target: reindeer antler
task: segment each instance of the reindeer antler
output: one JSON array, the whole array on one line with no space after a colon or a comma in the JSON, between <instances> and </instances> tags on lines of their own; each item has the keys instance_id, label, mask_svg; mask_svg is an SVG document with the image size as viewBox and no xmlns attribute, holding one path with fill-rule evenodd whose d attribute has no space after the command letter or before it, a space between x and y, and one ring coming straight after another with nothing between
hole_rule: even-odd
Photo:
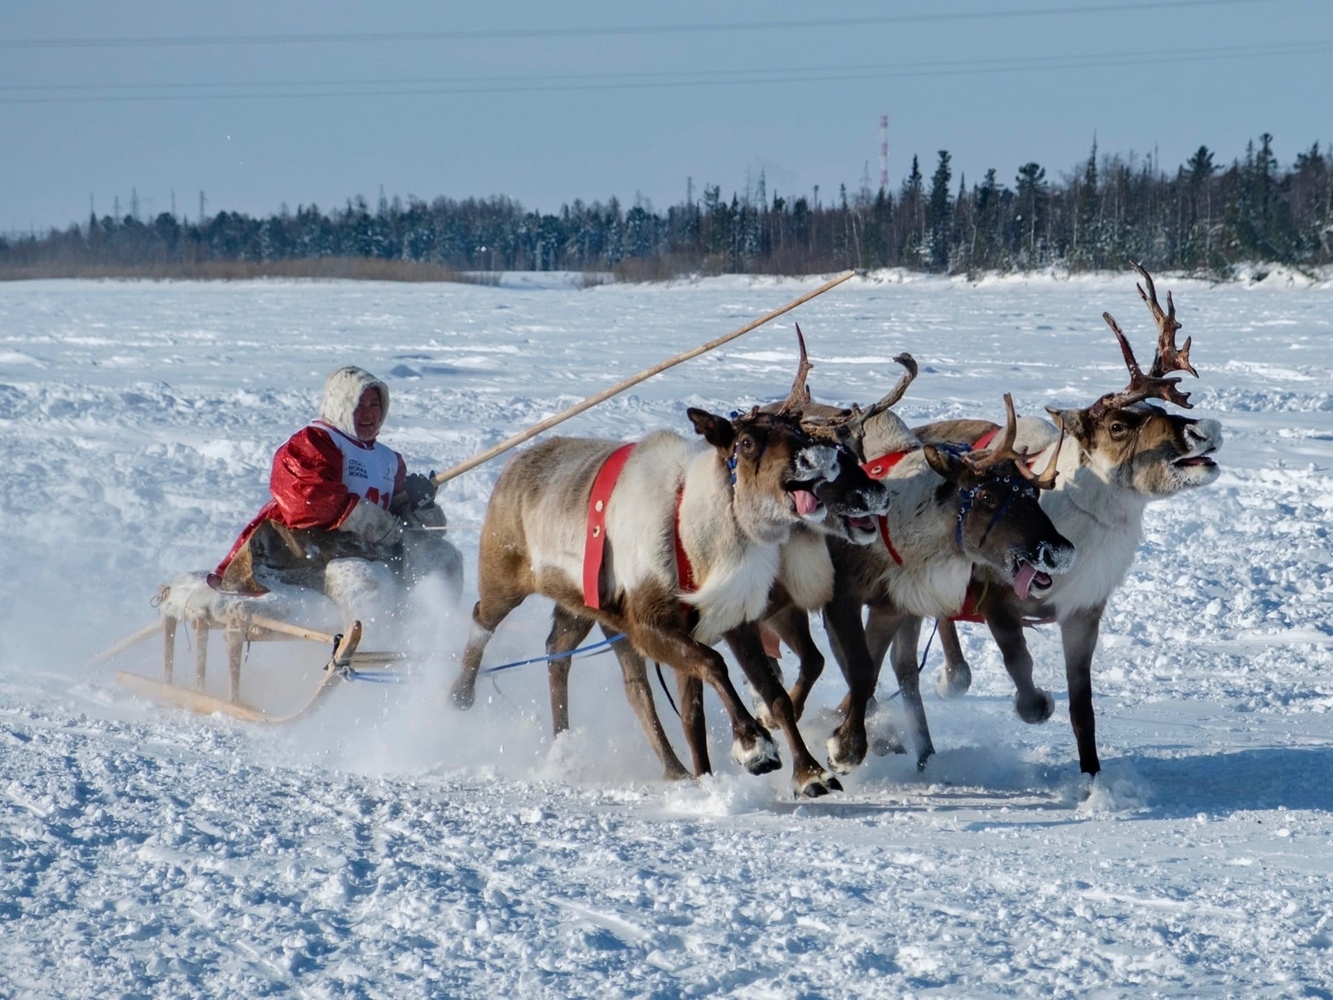
<instances>
[{"instance_id":1,"label":"reindeer antler","mask_svg":"<svg viewBox=\"0 0 1333 1000\"><path fill-rule=\"evenodd\" d=\"M1053 489L1058 475L1056 465L1064 437L1064 427L1060 431L1060 437L1043 472L1036 476L1027 465L1028 456L1013 449L1017 433L1017 419L1011 394L1007 393L1003 396L1006 410L1006 425L999 444L963 457L975 472L986 472L1002 461L1011 461L1022 476L1038 489Z\"/></svg>"},{"instance_id":2,"label":"reindeer antler","mask_svg":"<svg viewBox=\"0 0 1333 1000\"><path fill-rule=\"evenodd\" d=\"M814 365L809 360L805 342L798 323L796 329L799 352L798 370L787 397L779 408L778 412L783 413L800 412L810 400L810 393L805 381Z\"/></svg>"},{"instance_id":3,"label":"reindeer antler","mask_svg":"<svg viewBox=\"0 0 1333 1000\"><path fill-rule=\"evenodd\" d=\"M1187 338L1183 348L1177 349L1174 334L1182 326L1176 319L1172 296L1168 291L1168 309L1164 312L1159 303L1151 276L1138 262L1130 261L1134 268L1144 279L1148 291L1136 283L1141 298L1148 306L1158 329L1158 342L1150 372L1145 375L1137 362L1127 339L1109 311L1102 315L1116 337L1131 377L1129 385L1122 392L1103 395L1090 409L1097 412L1125 406L1150 398L1159 398L1185 408L1193 408L1188 401L1189 394L1177 390L1181 377L1163 377L1170 371L1186 371L1198 378L1198 374L1188 359L1192 338Z\"/></svg>"},{"instance_id":4,"label":"reindeer antler","mask_svg":"<svg viewBox=\"0 0 1333 1000\"><path fill-rule=\"evenodd\" d=\"M1183 370L1198 378L1198 373L1190 362L1189 355L1192 339L1188 337L1182 349L1178 350L1175 344L1175 332L1181 328L1181 323L1176 320L1172 293L1168 291L1168 310L1164 313L1159 304L1151 274L1137 262L1131 260L1131 264L1142 277L1147 286L1146 294L1142 285L1135 283L1141 299L1148 305L1159 331L1158 347L1150 373L1154 377L1161 377L1172 371Z\"/></svg>"}]
</instances>

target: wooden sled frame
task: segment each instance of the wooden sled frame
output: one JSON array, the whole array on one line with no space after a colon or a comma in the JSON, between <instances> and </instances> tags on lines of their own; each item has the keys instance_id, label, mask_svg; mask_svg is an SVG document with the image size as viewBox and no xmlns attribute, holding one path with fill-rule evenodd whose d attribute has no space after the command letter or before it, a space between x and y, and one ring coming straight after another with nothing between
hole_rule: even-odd
<instances>
[{"instance_id":1,"label":"wooden sled frame","mask_svg":"<svg viewBox=\"0 0 1333 1000\"><path fill-rule=\"evenodd\" d=\"M290 722L310 712L325 698L337 681L354 679L359 673L384 672L404 656L400 653L361 651L362 623L354 620L345 632L334 634L300 626L246 609L241 598L225 611L192 609L187 618L164 612L158 621L130 635L95 656L90 665L102 664L160 633L163 638L161 680L125 671L116 671L116 680L135 693L204 714L220 713L248 722L276 724ZM277 714L244 702L241 693L241 677L246 645L252 642L306 640L320 643L332 652L316 687L305 703L289 713ZM227 696L223 698L206 693L209 636L215 629L224 631L228 664ZM182 619L195 635L194 675L192 688L176 682L176 642Z\"/></svg>"}]
</instances>

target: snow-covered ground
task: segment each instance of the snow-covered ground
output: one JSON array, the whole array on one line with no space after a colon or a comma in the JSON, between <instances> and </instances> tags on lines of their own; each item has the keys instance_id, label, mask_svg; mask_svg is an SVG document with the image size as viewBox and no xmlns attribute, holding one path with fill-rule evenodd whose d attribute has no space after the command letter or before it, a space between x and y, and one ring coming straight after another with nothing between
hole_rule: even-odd
<instances>
[{"instance_id":1,"label":"snow-covered ground","mask_svg":"<svg viewBox=\"0 0 1333 1000\"><path fill-rule=\"evenodd\" d=\"M155 588L181 572L211 567L264 498L271 450L311 416L326 372L348 362L385 376L395 395L384 437L418 470L444 469L653 363L724 334L819 283L739 279L579 289L562 277L511 275L499 286L302 283L0 283L0 551L0 996L185 996L448 997L1333 996L1333 285L1280 276L1219 286L1166 276L1202 377L1188 382L1197 413L1224 423L1223 474L1213 487L1151 507L1138 561L1107 613L1094 675L1104 771L1085 800L1064 707L1058 635L1033 631L1038 681L1061 698L1052 722L1029 728L1012 714L1010 681L979 628L963 631L976 676L972 693L953 703L926 696L938 754L919 775L905 757L871 759L826 800L794 802L784 773L751 778L728 760L722 712L712 703L715 776L667 786L623 699L613 656L579 660L572 695L573 733L552 744L542 666L490 674L468 714L447 704L473 598L477 535L500 460L450 481L441 494L469 571L463 611L449 614L437 593L421 593L395 641L414 652L404 685L344 685L315 716L265 729L133 699L88 657L152 619ZM784 396L795 368L793 317L810 340L815 395L838 402L873 401L898 377L891 356L909 349L923 370L898 409L911 421L962 415L1000 417L1004 390L1029 414L1046 404L1084 405L1127 380L1102 310L1149 356L1154 332L1129 275L956 281L889 274L851 281L779 320L569 421L560 432L633 439L658 426L684 429L687 404L724 410ZM255 647L247 684L281 701L323 657L314 645ZM488 651L488 664L540 654L550 609L535 598L506 622ZM835 668L818 685L802 729L819 752L842 693ZM112 665L154 671L150 643ZM657 699L679 749L679 724Z\"/></svg>"}]
</instances>

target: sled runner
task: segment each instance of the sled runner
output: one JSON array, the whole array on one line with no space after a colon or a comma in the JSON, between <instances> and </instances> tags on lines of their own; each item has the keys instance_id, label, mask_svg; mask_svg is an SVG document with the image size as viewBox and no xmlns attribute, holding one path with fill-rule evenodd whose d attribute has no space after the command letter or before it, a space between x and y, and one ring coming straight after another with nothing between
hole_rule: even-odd
<instances>
[{"instance_id":1,"label":"sled runner","mask_svg":"<svg viewBox=\"0 0 1333 1000\"><path fill-rule=\"evenodd\" d=\"M362 678L384 680L402 653L361 651L362 625L354 620L341 634L301 626L284 619L292 612L276 595L253 596L218 593L209 586L204 574L188 574L159 589L157 601L160 618L93 657L92 665L109 661L158 634L163 637L160 680L123 670L116 673L117 680L138 695L208 714L219 712L244 721L275 724L289 722L308 714L329 694L338 681ZM242 675L248 645L255 642L303 640L318 643L330 651L313 690L297 708L280 713L250 704L242 698ZM227 677L225 698L206 691L209 638L213 631L223 632L227 657ZM194 634L194 672L189 684L179 682L176 669L177 634L182 623Z\"/></svg>"}]
</instances>

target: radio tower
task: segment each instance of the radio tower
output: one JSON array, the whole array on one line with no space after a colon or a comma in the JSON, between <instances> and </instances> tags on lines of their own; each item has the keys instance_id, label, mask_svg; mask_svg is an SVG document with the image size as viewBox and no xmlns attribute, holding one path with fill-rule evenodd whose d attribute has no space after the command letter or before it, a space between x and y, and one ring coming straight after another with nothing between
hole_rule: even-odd
<instances>
[{"instance_id":1,"label":"radio tower","mask_svg":"<svg viewBox=\"0 0 1333 1000\"><path fill-rule=\"evenodd\" d=\"M880 149L880 190L886 192L888 187L888 114L882 114L880 118L880 134L881 138Z\"/></svg>"}]
</instances>

